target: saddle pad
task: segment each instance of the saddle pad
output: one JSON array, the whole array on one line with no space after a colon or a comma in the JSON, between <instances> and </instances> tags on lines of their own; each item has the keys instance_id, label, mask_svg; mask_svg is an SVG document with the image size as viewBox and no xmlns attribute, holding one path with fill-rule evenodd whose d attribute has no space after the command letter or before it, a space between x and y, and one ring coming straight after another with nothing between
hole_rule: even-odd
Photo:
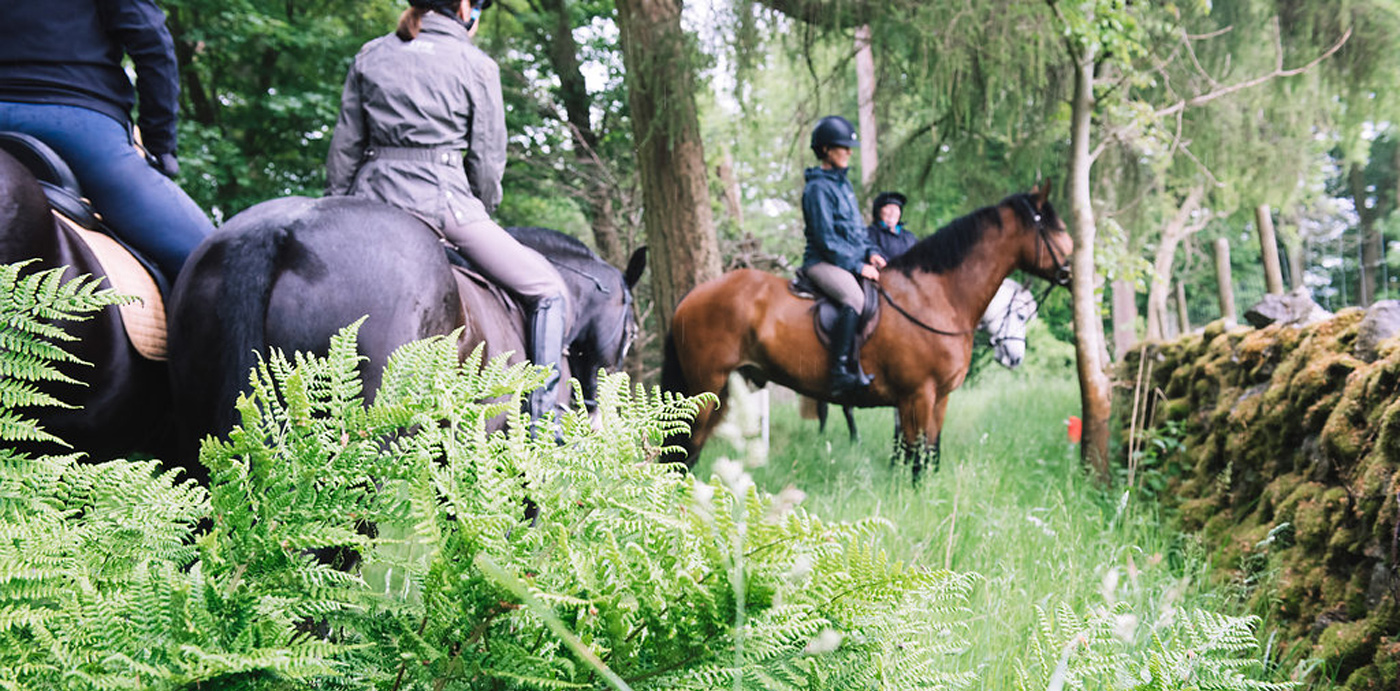
<instances>
[{"instance_id":1,"label":"saddle pad","mask_svg":"<svg viewBox=\"0 0 1400 691\"><path fill-rule=\"evenodd\" d=\"M55 213L56 217L73 230L96 256L111 286L116 292L137 297L135 302L119 306L122 322L130 341L139 354L150 360L163 361L167 359L166 321L162 297L155 281L148 272L134 257L112 238L102 233L82 228L63 215Z\"/></svg>"}]
</instances>

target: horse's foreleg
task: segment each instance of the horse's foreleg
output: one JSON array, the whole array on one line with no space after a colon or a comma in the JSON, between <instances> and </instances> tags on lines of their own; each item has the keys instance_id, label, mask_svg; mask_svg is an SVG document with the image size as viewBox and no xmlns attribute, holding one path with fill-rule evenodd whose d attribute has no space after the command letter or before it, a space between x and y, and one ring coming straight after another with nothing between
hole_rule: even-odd
<instances>
[{"instance_id":1,"label":"horse's foreleg","mask_svg":"<svg viewBox=\"0 0 1400 691\"><path fill-rule=\"evenodd\" d=\"M917 482L925 465L931 466L934 472L938 470L940 458L940 436L946 410L947 396L940 396L931 382L922 391L899 404L899 428L902 433L898 437L899 447L898 451L904 460L912 465L913 478Z\"/></svg>"}]
</instances>

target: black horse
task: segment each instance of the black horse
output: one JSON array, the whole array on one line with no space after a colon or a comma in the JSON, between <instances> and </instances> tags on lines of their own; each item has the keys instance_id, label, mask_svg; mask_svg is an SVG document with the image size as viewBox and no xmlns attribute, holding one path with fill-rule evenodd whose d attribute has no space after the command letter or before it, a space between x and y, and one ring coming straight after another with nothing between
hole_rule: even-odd
<instances>
[{"instance_id":1,"label":"black horse","mask_svg":"<svg viewBox=\"0 0 1400 691\"><path fill-rule=\"evenodd\" d=\"M535 227L512 227L506 229L516 240L545 256L557 269L570 290L574 320L570 331L566 336L568 368L579 382L585 403L590 411L594 409L599 369L616 370L620 367L636 335L638 327L634 312L632 291L646 265L646 246L640 247L630 257L625 271L620 272L576 238L555 230Z\"/></svg>"},{"instance_id":2,"label":"black horse","mask_svg":"<svg viewBox=\"0 0 1400 691\"><path fill-rule=\"evenodd\" d=\"M366 397L373 396L390 353L405 343L465 327L460 349L465 354L484 342L487 358L510 350L517 361L526 353L524 313L499 289L475 277L453 270L434 231L415 216L382 203L350 197L293 198L264 202L237 215L197 248L177 281L169 307L171 374L182 445L180 456L193 474L202 472L195 462L198 440L206 434L227 432L235 424L233 403L247 384L249 368L272 348L323 354L336 331L367 315L358 335ZM597 286L587 281L587 300L576 297L575 342L589 345L580 352L597 352L606 367L613 353L625 352L625 346L609 346L604 336L593 342L591 324L608 324L623 319L615 337L624 340L632 335L630 290L619 272L593 257L594 264L580 258L572 260L585 272L592 272L603 286L621 286L611 302L590 299ZM566 245L545 231L524 231L539 243ZM561 398L569 396L568 387L560 387Z\"/></svg>"},{"instance_id":3,"label":"black horse","mask_svg":"<svg viewBox=\"0 0 1400 691\"><path fill-rule=\"evenodd\" d=\"M145 359L133 347L124 330L120 309L111 305L87 320L61 324L75 339L62 347L88 364L64 363L58 369L81 384L45 383L42 389L75 409L43 408L29 411L44 429L94 460L104 460L139 452L164 455L169 427L170 400L165 363ZM86 273L98 278L106 276L98 259L73 229L57 220L38 181L30 170L0 149L0 264L39 259L25 269L31 272L66 266L65 281ZM65 450L46 443L27 447L30 451L51 453Z\"/></svg>"}]
</instances>

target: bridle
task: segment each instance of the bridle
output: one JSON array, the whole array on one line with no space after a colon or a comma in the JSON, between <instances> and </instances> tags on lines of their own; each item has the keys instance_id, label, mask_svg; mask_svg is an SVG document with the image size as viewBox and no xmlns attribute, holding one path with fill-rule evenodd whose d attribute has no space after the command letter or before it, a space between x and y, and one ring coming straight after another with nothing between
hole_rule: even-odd
<instances>
[{"instance_id":1,"label":"bridle","mask_svg":"<svg viewBox=\"0 0 1400 691\"><path fill-rule=\"evenodd\" d=\"M1050 230L1044 220L1043 215L1023 196L1018 199L1025 207L1033 223L1037 234L1036 265L1040 266L1041 252L1042 245L1049 254L1057 268L1054 276L1050 281L1053 286L1069 287L1071 278L1067 257L1062 258L1049 237ZM1042 295L1042 299L1048 294L1048 290Z\"/></svg>"},{"instance_id":2,"label":"bridle","mask_svg":"<svg viewBox=\"0 0 1400 691\"><path fill-rule=\"evenodd\" d=\"M1027 336L1021 336L1011 335L1007 333L1022 292L1029 295L1033 301L1035 296L1022 286L1010 299L1000 324L996 332L989 337L989 344L995 349L1003 343L1013 341L1027 342ZM1035 301L1031 304L1035 307L1025 321L1029 322L1038 314L1039 302Z\"/></svg>"}]
</instances>

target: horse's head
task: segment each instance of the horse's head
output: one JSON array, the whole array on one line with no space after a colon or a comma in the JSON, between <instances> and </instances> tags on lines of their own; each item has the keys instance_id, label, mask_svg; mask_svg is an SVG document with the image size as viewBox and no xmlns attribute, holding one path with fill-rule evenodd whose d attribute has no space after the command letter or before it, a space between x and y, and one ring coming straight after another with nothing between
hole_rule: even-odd
<instances>
[{"instance_id":1,"label":"horse's head","mask_svg":"<svg viewBox=\"0 0 1400 691\"><path fill-rule=\"evenodd\" d=\"M1029 322L1037 313L1037 304L1031 291L1020 283L1008 278L1003 281L979 323L978 328L988 333L996 361L1006 367L1014 369L1024 360L1027 344L1026 338Z\"/></svg>"},{"instance_id":2,"label":"horse's head","mask_svg":"<svg viewBox=\"0 0 1400 691\"><path fill-rule=\"evenodd\" d=\"M1019 259L1020 268L1032 274L1062 286L1068 286L1070 278L1070 260L1073 249L1073 242L1062 219L1058 215L1049 201L1050 185L1048 181L1037 185L1027 194L1013 195L1002 202L1002 206L1008 206L1020 226L1025 240Z\"/></svg>"}]
</instances>

